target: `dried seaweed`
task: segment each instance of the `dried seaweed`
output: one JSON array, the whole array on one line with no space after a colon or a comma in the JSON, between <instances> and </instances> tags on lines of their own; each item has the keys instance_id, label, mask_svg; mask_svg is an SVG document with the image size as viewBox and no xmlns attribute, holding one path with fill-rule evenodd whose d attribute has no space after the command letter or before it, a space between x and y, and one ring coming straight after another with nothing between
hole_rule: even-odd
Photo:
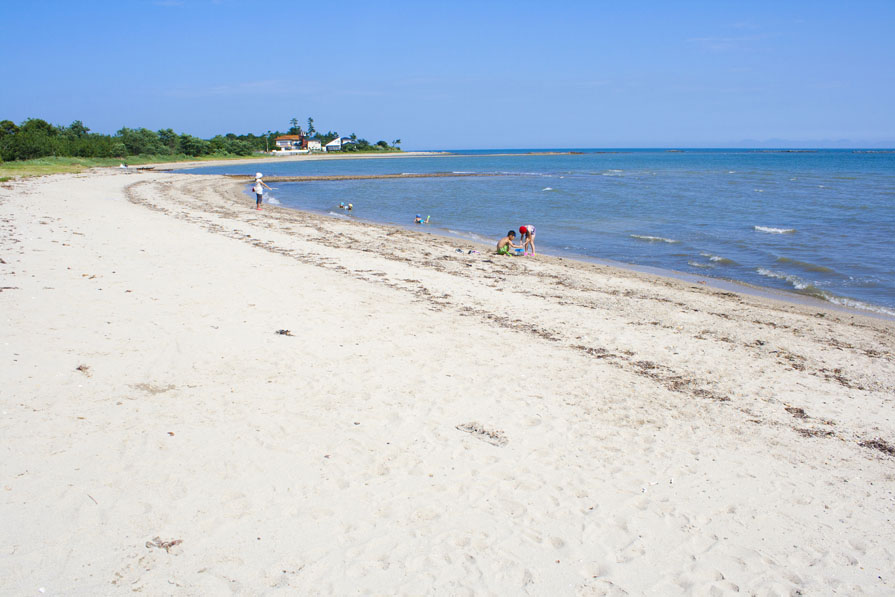
<instances>
[{"instance_id":1,"label":"dried seaweed","mask_svg":"<svg viewBox=\"0 0 895 597\"><path fill-rule=\"evenodd\" d=\"M168 553L170 553L170 549L175 546L181 544L183 541L179 539L171 540L163 540L159 537L157 535L154 539L145 543L146 548L150 549L155 548L164 549Z\"/></svg>"},{"instance_id":2,"label":"dried seaweed","mask_svg":"<svg viewBox=\"0 0 895 597\"><path fill-rule=\"evenodd\" d=\"M504 446L509 442L504 432L500 430L490 430L476 422L470 422L462 425L457 425L456 429L469 433L481 440L499 447Z\"/></svg>"},{"instance_id":3,"label":"dried seaweed","mask_svg":"<svg viewBox=\"0 0 895 597\"><path fill-rule=\"evenodd\" d=\"M789 407L785 407L786 411L796 418L803 419L809 418L809 416L802 408L796 407Z\"/></svg>"},{"instance_id":4,"label":"dried seaweed","mask_svg":"<svg viewBox=\"0 0 895 597\"><path fill-rule=\"evenodd\" d=\"M879 437L872 440L866 440L858 444L863 447L877 450L889 456L895 456L895 447Z\"/></svg>"}]
</instances>

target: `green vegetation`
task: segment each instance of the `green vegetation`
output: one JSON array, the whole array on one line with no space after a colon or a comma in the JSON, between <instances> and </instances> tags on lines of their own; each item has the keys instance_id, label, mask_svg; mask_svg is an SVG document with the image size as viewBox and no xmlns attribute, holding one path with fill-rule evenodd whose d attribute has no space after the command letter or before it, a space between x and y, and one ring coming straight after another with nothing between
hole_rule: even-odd
<instances>
[{"instance_id":1,"label":"green vegetation","mask_svg":"<svg viewBox=\"0 0 895 597\"><path fill-rule=\"evenodd\" d=\"M7 162L0 162L0 175L7 180L14 177L38 176L49 174L79 172L90 167L119 165L120 160L95 158L83 158L49 157L30 160L23 160Z\"/></svg>"},{"instance_id":2,"label":"green vegetation","mask_svg":"<svg viewBox=\"0 0 895 597\"><path fill-rule=\"evenodd\" d=\"M30 118L18 125L9 120L0 120L0 176L5 178L81 171L90 167L116 166L124 160L130 165L190 160L231 159L253 157L275 149L275 138L286 133L269 130L262 135L229 133L204 140L187 134L178 134L170 128L153 131L143 128L132 129L123 127L113 135L93 133L78 119L67 126L53 125L41 119ZM372 144L351 134L351 139L356 143L343 145L343 152L372 152L399 151L400 139L390 145L383 141ZM288 134L303 135L324 145L340 135L336 132L319 133L315 130L313 117L307 120L309 134L303 133L297 119L293 118Z\"/></svg>"},{"instance_id":3,"label":"green vegetation","mask_svg":"<svg viewBox=\"0 0 895 597\"><path fill-rule=\"evenodd\" d=\"M177 134L171 128L154 131L143 128L136 129L122 128L113 135L90 133L88 128L80 121L75 121L69 126L52 125L43 120L31 118L18 125L8 120L0 121L0 160L5 161L27 160L51 156L61 157L130 159L135 156L148 155L173 157L183 155L193 158L211 154L222 155L245 156L265 149L272 141L265 136L226 134L206 140L186 134Z\"/></svg>"}]
</instances>

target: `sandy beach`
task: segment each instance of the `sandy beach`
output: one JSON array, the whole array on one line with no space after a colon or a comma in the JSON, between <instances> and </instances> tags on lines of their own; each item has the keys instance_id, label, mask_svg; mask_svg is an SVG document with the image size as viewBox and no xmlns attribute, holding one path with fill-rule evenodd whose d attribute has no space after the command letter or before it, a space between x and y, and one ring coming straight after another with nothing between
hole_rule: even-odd
<instances>
[{"instance_id":1,"label":"sandy beach","mask_svg":"<svg viewBox=\"0 0 895 597\"><path fill-rule=\"evenodd\" d=\"M554 257L502 258L487 247L407 229L334 218L269 206L259 212L238 182L226 177L102 170L0 184L0 475L0 595L354 595L892 595L895 581L895 321L816 306L779 301L691 282Z\"/></svg>"}]
</instances>

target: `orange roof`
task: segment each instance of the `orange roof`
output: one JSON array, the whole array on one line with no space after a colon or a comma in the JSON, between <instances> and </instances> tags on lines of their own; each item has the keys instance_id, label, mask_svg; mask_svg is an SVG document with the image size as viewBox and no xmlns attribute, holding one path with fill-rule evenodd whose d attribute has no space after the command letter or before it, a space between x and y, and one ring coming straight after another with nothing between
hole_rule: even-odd
<instances>
[{"instance_id":1,"label":"orange roof","mask_svg":"<svg viewBox=\"0 0 895 597\"><path fill-rule=\"evenodd\" d=\"M279 136L274 140L302 140L304 136L298 135L284 135L280 136Z\"/></svg>"}]
</instances>

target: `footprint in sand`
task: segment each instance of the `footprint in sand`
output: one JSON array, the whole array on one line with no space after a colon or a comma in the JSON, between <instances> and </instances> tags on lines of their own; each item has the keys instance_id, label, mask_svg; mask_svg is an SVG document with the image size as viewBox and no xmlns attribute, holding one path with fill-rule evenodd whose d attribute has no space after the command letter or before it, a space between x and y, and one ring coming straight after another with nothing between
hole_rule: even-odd
<instances>
[{"instance_id":1,"label":"footprint in sand","mask_svg":"<svg viewBox=\"0 0 895 597\"><path fill-rule=\"evenodd\" d=\"M610 581L605 579L593 579L580 586L575 590L578 597L624 597L629 593L622 589Z\"/></svg>"}]
</instances>

